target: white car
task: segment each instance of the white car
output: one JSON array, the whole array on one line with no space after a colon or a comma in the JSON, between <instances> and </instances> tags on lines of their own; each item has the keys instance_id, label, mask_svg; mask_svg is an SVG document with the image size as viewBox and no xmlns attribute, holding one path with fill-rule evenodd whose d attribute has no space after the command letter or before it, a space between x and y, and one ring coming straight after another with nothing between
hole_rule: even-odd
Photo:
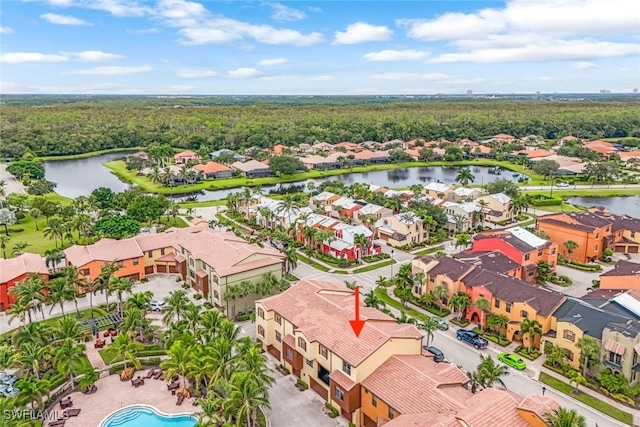
<instances>
[{"instance_id":1,"label":"white car","mask_svg":"<svg viewBox=\"0 0 640 427\"><path fill-rule=\"evenodd\" d=\"M152 311L162 311L163 308L165 303L164 301L151 301L150 303L150 307Z\"/></svg>"},{"instance_id":2,"label":"white car","mask_svg":"<svg viewBox=\"0 0 640 427\"><path fill-rule=\"evenodd\" d=\"M556 185L557 187L562 188L569 187L569 184L565 182L558 182Z\"/></svg>"}]
</instances>

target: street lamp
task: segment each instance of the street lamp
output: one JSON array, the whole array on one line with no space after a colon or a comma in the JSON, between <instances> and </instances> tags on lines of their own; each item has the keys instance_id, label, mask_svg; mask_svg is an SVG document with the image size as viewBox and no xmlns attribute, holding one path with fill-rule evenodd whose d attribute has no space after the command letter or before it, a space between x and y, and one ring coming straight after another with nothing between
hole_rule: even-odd
<instances>
[{"instance_id":1,"label":"street lamp","mask_svg":"<svg viewBox=\"0 0 640 427\"><path fill-rule=\"evenodd\" d=\"M391 260L393 261L394 259L394 251L395 250L391 249ZM391 265L391 277L392 279L394 275L393 274L393 263Z\"/></svg>"},{"instance_id":2,"label":"street lamp","mask_svg":"<svg viewBox=\"0 0 640 427\"><path fill-rule=\"evenodd\" d=\"M544 396L546 391L546 387L544 386L542 386L542 395Z\"/></svg>"}]
</instances>

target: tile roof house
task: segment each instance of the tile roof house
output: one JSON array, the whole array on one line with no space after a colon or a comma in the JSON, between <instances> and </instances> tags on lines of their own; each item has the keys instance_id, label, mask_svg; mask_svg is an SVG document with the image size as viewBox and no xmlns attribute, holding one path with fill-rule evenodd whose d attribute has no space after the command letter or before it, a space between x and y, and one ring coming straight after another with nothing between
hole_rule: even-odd
<instances>
[{"instance_id":1,"label":"tile roof house","mask_svg":"<svg viewBox=\"0 0 640 427\"><path fill-rule=\"evenodd\" d=\"M254 178L271 176L272 174L269 166L261 162L253 159L245 162L237 161L231 164L230 167L235 170L240 174L249 178Z\"/></svg>"},{"instance_id":2,"label":"tile roof house","mask_svg":"<svg viewBox=\"0 0 640 427\"><path fill-rule=\"evenodd\" d=\"M355 212L354 217L357 221L363 221L363 218L370 217L373 219L377 220L388 217L393 215L393 210L382 206L371 203L368 203Z\"/></svg>"},{"instance_id":3,"label":"tile roof house","mask_svg":"<svg viewBox=\"0 0 640 427\"><path fill-rule=\"evenodd\" d=\"M201 156L198 154L190 150L186 150L181 152L174 155L174 159L177 165L178 164L183 164L187 162L188 161L198 162L201 160Z\"/></svg>"},{"instance_id":4,"label":"tile roof house","mask_svg":"<svg viewBox=\"0 0 640 427\"><path fill-rule=\"evenodd\" d=\"M467 202L472 201L476 199L482 195L482 190L477 188L473 188L457 187L453 192L449 194L449 201L457 203L462 202Z\"/></svg>"},{"instance_id":5,"label":"tile roof house","mask_svg":"<svg viewBox=\"0 0 640 427\"><path fill-rule=\"evenodd\" d=\"M508 229L489 231L475 234L473 238L472 248L466 252L470 253L492 251L498 251L512 260L522 266L518 278L526 281L532 283L536 282L538 274L538 263L543 260L550 267L550 271L555 272L557 263L558 247L556 243L548 240L542 239L521 227L512 227Z\"/></svg>"},{"instance_id":6,"label":"tile roof house","mask_svg":"<svg viewBox=\"0 0 640 427\"><path fill-rule=\"evenodd\" d=\"M602 344L600 358L604 367L611 369L613 372L620 373L628 379L632 388L640 382L640 375L637 374L640 369L638 361L640 358L640 321L636 320L628 320L625 322L613 321L606 325L602 334Z\"/></svg>"},{"instance_id":7,"label":"tile roof house","mask_svg":"<svg viewBox=\"0 0 640 427\"><path fill-rule=\"evenodd\" d=\"M607 157L608 155L617 151L613 144L609 142L600 140L594 140L590 141L583 141L582 144L585 147L595 152L604 157Z\"/></svg>"},{"instance_id":8,"label":"tile roof house","mask_svg":"<svg viewBox=\"0 0 640 427\"><path fill-rule=\"evenodd\" d=\"M543 149L533 149L531 150L522 150L513 152L512 154L517 156L520 155L525 156L529 159L538 158L545 158L550 156L554 154L553 153L547 150Z\"/></svg>"},{"instance_id":9,"label":"tile roof house","mask_svg":"<svg viewBox=\"0 0 640 427\"><path fill-rule=\"evenodd\" d=\"M514 211L511 205L511 198L503 193L497 193L479 197L476 201L482 208L485 220L495 223L506 221L510 221L514 216Z\"/></svg>"},{"instance_id":10,"label":"tile roof house","mask_svg":"<svg viewBox=\"0 0 640 427\"><path fill-rule=\"evenodd\" d=\"M331 204L331 215L338 218L343 217L350 218L354 218L357 211L358 211L368 203L359 200L355 200L349 197L342 197Z\"/></svg>"},{"instance_id":11,"label":"tile roof house","mask_svg":"<svg viewBox=\"0 0 640 427\"><path fill-rule=\"evenodd\" d=\"M445 224L445 228L451 232L456 233L465 233L476 227L477 217L477 213L482 210L476 202L453 203L455 202L446 201L440 205L444 210L448 220L447 224Z\"/></svg>"},{"instance_id":12,"label":"tile roof house","mask_svg":"<svg viewBox=\"0 0 640 427\"><path fill-rule=\"evenodd\" d=\"M424 186L424 190L427 195L433 198L440 198L448 200L449 194L454 191L454 186L438 182L431 182Z\"/></svg>"},{"instance_id":13,"label":"tile roof house","mask_svg":"<svg viewBox=\"0 0 640 427\"><path fill-rule=\"evenodd\" d=\"M197 164L193 168L203 174L207 178L230 178L233 174L233 170L225 165L214 161L210 161L203 164Z\"/></svg>"},{"instance_id":14,"label":"tile roof house","mask_svg":"<svg viewBox=\"0 0 640 427\"><path fill-rule=\"evenodd\" d=\"M468 250L457 254L457 259L476 266L512 277L519 278L521 277L523 268L520 263L514 261L497 250L491 251L480 251Z\"/></svg>"},{"instance_id":15,"label":"tile roof house","mask_svg":"<svg viewBox=\"0 0 640 427\"><path fill-rule=\"evenodd\" d=\"M387 242L388 245L396 246L413 245L421 243L428 239L429 235L427 230L424 226L423 220L418 216L412 212L407 212L380 218L375 224L375 233L378 238Z\"/></svg>"},{"instance_id":16,"label":"tile roof house","mask_svg":"<svg viewBox=\"0 0 640 427\"><path fill-rule=\"evenodd\" d=\"M13 258L5 259L0 259L0 312L3 312L11 308L16 299L14 295L10 295L10 290L17 283L35 274L40 276L45 282L48 281L49 271L45 262L41 255L30 253L24 253Z\"/></svg>"},{"instance_id":17,"label":"tile roof house","mask_svg":"<svg viewBox=\"0 0 640 427\"><path fill-rule=\"evenodd\" d=\"M616 264L613 269L606 272L600 275L600 289L633 290L640 291L640 264L624 260L619 260Z\"/></svg>"}]
</instances>

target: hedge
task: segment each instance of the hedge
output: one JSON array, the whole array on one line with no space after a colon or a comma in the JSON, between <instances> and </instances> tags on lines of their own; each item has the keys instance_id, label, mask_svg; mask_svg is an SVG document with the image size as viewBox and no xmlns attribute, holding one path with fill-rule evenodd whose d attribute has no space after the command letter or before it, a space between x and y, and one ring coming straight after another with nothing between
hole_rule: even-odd
<instances>
[{"instance_id":1,"label":"hedge","mask_svg":"<svg viewBox=\"0 0 640 427\"><path fill-rule=\"evenodd\" d=\"M140 360L139 361L142 367L146 367L157 366L161 363L161 359L156 357L152 357L152 358ZM121 371L125 368L125 364L122 362L109 367L109 373L113 375ZM130 367L131 363L128 363L127 366Z\"/></svg>"},{"instance_id":2,"label":"hedge","mask_svg":"<svg viewBox=\"0 0 640 427\"><path fill-rule=\"evenodd\" d=\"M546 199L532 199L531 201L532 205L537 206L535 207L550 206L557 206L562 204L563 200L560 198L548 198Z\"/></svg>"},{"instance_id":3,"label":"hedge","mask_svg":"<svg viewBox=\"0 0 640 427\"><path fill-rule=\"evenodd\" d=\"M508 346L511 342L504 338L495 335L491 333L486 331L483 331L479 328L477 327L473 329L473 331L480 335L484 337L488 340L493 342L503 347L504 347Z\"/></svg>"}]
</instances>

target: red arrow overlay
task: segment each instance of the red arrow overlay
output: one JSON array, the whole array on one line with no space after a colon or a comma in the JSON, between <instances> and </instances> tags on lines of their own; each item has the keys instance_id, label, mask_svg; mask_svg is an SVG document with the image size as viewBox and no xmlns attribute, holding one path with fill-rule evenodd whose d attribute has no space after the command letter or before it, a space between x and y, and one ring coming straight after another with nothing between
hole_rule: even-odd
<instances>
[{"instance_id":1,"label":"red arrow overlay","mask_svg":"<svg viewBox=\"0 0 640 427\"><path fill-rule=\"evenodd\" d=\"M359 287L355 287L354 291L355 301L355 320L350 320L349 322L357 338L359 336L366 321L360 319L360 310L359 299L360 295L359 291Z\"/></svg>"}]
</instances>

